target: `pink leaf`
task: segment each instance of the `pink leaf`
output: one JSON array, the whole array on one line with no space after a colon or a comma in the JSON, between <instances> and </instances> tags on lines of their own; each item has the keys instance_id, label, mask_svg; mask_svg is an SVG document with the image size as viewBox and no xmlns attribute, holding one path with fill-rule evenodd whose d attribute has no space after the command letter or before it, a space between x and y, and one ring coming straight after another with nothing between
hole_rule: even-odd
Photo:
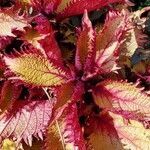
<instances>
[{"instance_id":1,"label":"pink leaf","mask_svg":"<svg viewBox=\"0 0 150 150\"><path fill-rule=\"evenodd\" d=\"M0 124L0 134L2 138L6 138L9 137L13 139L13 140L17 140L17 142L20 142L23 138L25 142L31 146L32 144L32 136L33 134L36 138L37 136L41 138L42 138L42 133L44 133L50 119L51 118L52 106L49 101L37 101L25 102L21 101L19 102L15 102L15 103L10 111L9 111L2 116L1 115Z\"/></svg>"},{"instance_id":2,"label":"pink leaf","mask_svg":"<svg viewBox=\"0 0 150 150\"><path fill-rule=\"evenodd\" d=\"M79 34L77 42L77 47L75 63L77 69L79 70L83 70L85 75L86 75L91 72L93 71L94 67L92 67L94 63L95 55L96 53L94 47L94 33L95 33L93 29L92 24L88 17L87 11L85 11L82 22L82 29Z\"/></svg>"},{"instance_id":3,"label":"pink leaf","mask_svg":"<svg viewBox=\"0 0 150 150\"><path fill-rule=\"evenodd\" d=\"M61 1L62 0L46 0L42 1L36 0L31 0L29 3L29 5L35 7L33 8L41 12L46 12L44 13L49 14L54 13Z\"/></svg>"},{"instance_id":4,"label":"pink leaf","mask_svg":"<svg viewBox=\"0 0 150 150\"><path fill-rule=\"evenodd\" d=\"M63 133L65 140L65 142L73 146L71 146L74 150L78 148L78 149L82 149L85 150L85 143L84 143L82 131L78 121L78 117L76 104L74 104L67 108L64 112L64 116L61 117L64 117L64 124L65 128L63 129Z\"/></svg>"},{"instance_id":5,"label":"pink leaf","mask_svg":"<svg viewBox=\"0 0 150 150\"><path fill-rule=\"evenodd\" d=\"M97 105L102 108L116 112L124 116L124 117L128 117L133 119L143 119L144 116L145 119L149 119L150 115L150 108L149 110L150 104L150 97L139 88L137 88L134 84L121 81L112 81L107 80L97 85L95 89L93 91L94 100Z\"/></svg>"},{"instance_id":6,"label":"pink leaf","mask_svg":"<svg viewBox=\"0 0 150 150\"><path fill-rule=\"evenodd\" d=\"M81 150L86 150L85 145L81 128L78 121L78 117L76 104L72 104L65 108L65 109L62 115L58 120L57 118L57 122L53 122L55 123L52 127L52 129L50 126L50 132L48 136L47 135L48 139L46 143L47 150L51 148L53 144L53 146L54 146L56 142L51 143L51 137L53 141L53 137L54 138L60 141L57 146L60 150L62 146L61 142L62 144L63 142L63 149L74 150L78 149ZM59 132L57 131L60 130ZM61 140L60 138L61 136Z\"/></svg>"},{"instance_id":7,"label":"pink leaf","mask_svg":"<svg viewBox=\"0 0 150 150\"><path fill-rule=\"evenodd\" d=\"M130 27L126 12L124 11L121 12L121 13L117 11L112 11L111 9L108 14L106 19L105 22L103 29L99 31L99 32L96 38L96 49L97 53L96 58L96 62L99 68L99 70L101 73L105 73L113 71L116 71L117 67L116 61L118 58L120 45L123 43L126 37L127 31L132 27Z\"/></svg>"}]
</instances>

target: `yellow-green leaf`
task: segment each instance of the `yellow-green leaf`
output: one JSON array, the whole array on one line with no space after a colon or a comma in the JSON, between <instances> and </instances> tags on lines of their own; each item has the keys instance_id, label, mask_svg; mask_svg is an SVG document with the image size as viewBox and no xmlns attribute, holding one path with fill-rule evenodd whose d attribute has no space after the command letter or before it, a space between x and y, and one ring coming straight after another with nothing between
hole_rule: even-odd
<instances>
[{"instance_id":1,"label":"yellow-green leaf","mask_svg":"<svg viewBox=\"0 0 150 150\"><path fill-rule=\"evenodd\" d=\"M2 150L15 150L16 148L16 144L12 141L8 139L5 139L3 142L2 146Z\"/></svg>"},{"instance_id":2,"label":"yellow-green leaf","mask_svg":"<svg viewBox=\"0 0 150 150\"><path fill-rule=\"evenodd\" d=\"M57 86L67 82L68 79L70 79L70 77L66 71L56 64L55 64L52 62L51 62L44 57L36 54L25 54L23 55L15 58L5 57L5 61L8 66L12 72L14 72L18 77L18 79L22 80L27 83L37 86Z\"/></svg>"}]
</instances>

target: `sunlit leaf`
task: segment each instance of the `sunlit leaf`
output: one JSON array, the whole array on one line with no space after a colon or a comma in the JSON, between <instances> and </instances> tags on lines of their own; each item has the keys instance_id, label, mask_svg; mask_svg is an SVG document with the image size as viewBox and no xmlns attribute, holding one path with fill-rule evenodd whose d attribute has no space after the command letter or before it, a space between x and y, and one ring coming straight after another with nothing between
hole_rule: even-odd
<instances>
[{"instance_id":1,"label":"sunlit leaf","mask_svg":"<svg viewBox=\"0 0 150 150\"><path fill-rule=\"evenodd\" d=\"M30 84L40 86L55 86L60 85L64 83L70 78L66 71L62 69L56 64L47 60L44 56L42 56L35 54L25 54L18 57L13 58L7 57L5 57L5 61L8 66L12 72L14 72L18 77L18 79L20 79Z\"/></svg>"},{"instance_id":2,"label":"sunlit leaf","mask_svg":"<svg viewBox=\"0 0 150 150\"><path fill-rule=\"evenodd\" d=\"M109 11L109 12L105 21L105 23L103 29L99 31L99 32L96 38L96 52L97 50L96 58L96 62L99 67L100 72L104 73L117 70L116 61L118 59L119 51L120 46L125 39L126 37L127 32L130 28L130 26L127 17L127 13L124 11L120 12L116 11Z\"/></svg>"},{"instance_id":3,"label":"sunlit leaf","mask_svg":"<svg viewBox=\"0 0 150 150\"><path fill-rule=\"evenodd\" d=\"M15 11L12 10L14 9L9 9L11 10L6 10L4 11L0 10L0 30L1 28L0 32L0 36L10 36L15 37L15 36L12 32L13 29L20 30L18 31L23 31L24 29L24 27L29 26L27 19L26 20L23 16L19 16Z\"/></svg>"},{"instance_id":4,"label":"sunlit leaf","mask_svg":"<svg viewBox=\"0 0 150 150\"><path fill-rule=\"evenodd\" d=\"M129 121L129 122L120 116L112 113L110 113L110 116L113 118L114 126L116 130L122 144L125 150L129 149L134 150L138 150L149 149L150 147L150 129L145 129L142 123L132 120Z\"/></svg>"},{"instance_id":5,"label":"sunlit leaf","mask_svg":"<svg viewBox=\"0 0 150 150\"><path fill-rule=\"evenodd\" d=\"M6 140L3 140L2 146L2 150L16 150L16 146L15 142L12 141L8 139L4 139Z\"/></svg>"},{"instance_id":6,"label":"sunlit leaf","mask_svg":"<svg viewBox=\"0 0 150 150\"><path fill-rule=\"evenodd\" d=\"M113 81L109 80L111 81L105 81L97 85L93 92L95 102L99 107L108 109L116 111L120 111L122 112L121 114L126 117L132 117L136 114L139 114L139 118L141 115L141 117L145 116L145 118L149 117L150 116L150 112L149 108L150 104L150 97L139 88L137 88L134 84L121 81ZM129 112L133 115L129 116L127 116L131 114L128 114ZM135 119L139 119L137 118L132 118Z\"/></svg>"},{"instance_id":7,"label":"sunlit leaf","mask_svg":"<svg viewBox=\"0 0 150 150\"><path fill-rule=\"evenodd\" d=\"M127 150L129 149L134 150L149 149L150 147L150 140L149 135L150 137L150 131L149 129L145 129L142 123L132 120L127 120L123 118L119 115L117 115L113 113L104 113L97 117L93 118L93 121L91 122L91 126L93 130L92 134L89 136L88 141L88 145L95 150L103 149L108 150L111 148L113 150L119 149L120 150Z\"/></svg>"}]
</instances>

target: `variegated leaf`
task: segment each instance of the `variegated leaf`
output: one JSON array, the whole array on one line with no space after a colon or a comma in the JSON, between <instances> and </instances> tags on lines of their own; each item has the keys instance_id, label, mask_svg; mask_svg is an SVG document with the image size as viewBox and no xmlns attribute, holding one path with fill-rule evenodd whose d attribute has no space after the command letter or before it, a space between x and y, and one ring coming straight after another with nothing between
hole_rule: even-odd
<instances>
[{"instance_id":1,"label":"variegated leaf","mask_svg":"<svg viewBox=\"0 0 150 150\"><path fill-rule=\"evenodd\" d=\"M68 82L66 81L70 79L70 75L66 71L56 64L54 64L51 60L51 62L49 61L43 56L36 54L25 54L18 57L11 58L9 57L5 57L5 61L8 66L12 72L14 72L18 77L18 79L22 80L27 83L34 85L41 86L56 86Z\"/></svg>"},{"instance_id":2,"label":"variegated leaf","mask_svg":"<svg viewBox=\"0 0 150 150\"><path fill-rule=\"evenodd\" d=\"M123 118L122 117L122 116L114 114L115 113L105 113L103 114L102 114L98 117L92 119L94 119L92 123L91 124L93 128L93 132L89 137L88 143L89 145L89 150L90 150L93 148L95 150L105 149L106 150L116 150L141 150L146 149L148 150L150 147L150 137L149 139L150 134L150 130L144 128L143 124L137 121L131 120L127 120Z\"/></svg>"},{"instance_id":3,"label":"variegated leaf","mask_svg":"<svg viewBox=\"0 0 150 150\"><path fill-rule=\"evenodd\" d=\"M132 150L146 150L150 149L150 129L145 129L142 123L138 122L139 121L129 120L129 121L123 118L119 115L118 115L111 113L110 114L110 115L113 119L114 126L119 137L121 142L124 149L125 150L131 149Z\"/></svg>"},{"instance_id":4,"label":"variegated leaf","mask_svg":"<svg viewBox=\"0 0 150 150\"><path fill-rule=\"evenodd\" d=\"M58 119L60 117L61 117L65 109L67 109L68 105L78 102L82 99L82 96L84 92L84 84L81 82L76 83L74 82L70 82L61 86L56 89L56 103L53 108L54 114L52 120L52 122L51 123Z\"/></svg>"},{"instance_id":5,"label":"variegated leaf","mask_svg":"<svg viewBox=\"0 0 150 150\"><path fill-rule=\"evenodd\" d=\"M149 110L150 104L150 97L140 89L135 86L134 84L121 81L113 81L109 80L111 81L105 81L97 85L93 92L94 99L96 103L99 107L108 109L114 111L115 111L121 114L125 117L135 119L141 119L144 117L148 119L150 116L150 108ZM139 117L140 118L135 118L135 116Z\"/></svg>"},{"instance_id":6,"label":"variegated leaf","mask_svg":"<svg viewBox=\"0 0 150 150\"><path fill-rule=\"evenodd\" d=\"M127 36L126 41L122 44L120 48L122 51L121 53L124 55L131 57L135 53L136 49L140 47L142 48L144 44L147 40L146 41L147 35L143 33L142 29L135 28L130 30L129 29Z\"/></svg>"},{"instance_id":7,"label":"variegated leaf","mask_svg":"<svg viewBox=\"0 0 150 150\"><path fill-rule=\"evenodd\" d=\"M96 62L99 68L100 73L107 73L112 71L116 71L118 69L117 67L116 60L118 59L119 51L120 46L125 39L126 37L127 31L131 28L129 24L129 21L127 17L127 13L123 10L122 12L116 11L112 11L111 9L108 14L106 19L105 22L103 29L99 31L99 32L96 38L96 52L97 50L96 58Z\"/></svg>"},{"instance_id":8,"label":"variegated leaf","mask_svg":"<svg viewBox=\"0 0 150 150\"><path fill-rule=\"evenodd\" d=\"M122 51L123 54L127 56L130 56L131 57L134 53L137 48L143 48L144 44L145 43L147 42L147 38L148 38L146 34L144 34L143 30L145 27L146 17L142 17L142 14L146 13L145 12L150 10L150 7L146 7L141 10L137 10L139 11L132 12L128 14L129 18L132 20L131 24L135 27L128 31L128 32L126 40L121 47Z\"/></svg>"}]
</instances>

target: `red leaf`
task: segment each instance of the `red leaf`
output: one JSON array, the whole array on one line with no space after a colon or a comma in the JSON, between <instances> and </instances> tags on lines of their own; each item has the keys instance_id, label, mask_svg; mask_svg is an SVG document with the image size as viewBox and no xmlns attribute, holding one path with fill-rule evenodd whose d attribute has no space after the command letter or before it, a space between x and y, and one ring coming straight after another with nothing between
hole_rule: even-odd
<instances>
[{"instance_id":1,"label":"red leaf","mask_svg":"<svg viewBox=\"0 0 150 150\"><path fill-rule=\"evenodd\" d=\"M40 50L44 55L45 56L49 59L54 58L52 59L57 61L57 63L62 64L62 61L61 52L55 39L55 33L52 27L52 26L47 18L42 15L37 15L39 16L34 17L31 23L34 23L35 25L35 27L28 29L26 29L26 31L22 37L23 40L25 40L30 43L36 48Z\"/></svg>"},{"instance_id":2,"label":"red leaf","mask_svg":"<svg viewBox=\"0 0 150 150\"><path fill-rule=\"evenodd\" d=\"M51 118L52 106L49 101L37 101L25 102L21 101L19 102L15 102L15 103L10 111L6 113L1 116L0 123L0 134L2 138L6 138L9 137L13 139L13 140L17 140L17 142L19 142L23 139L27 144L32 145L32 136L33 134L36 138L37 136L38 135L41 139L42 137L42 133L44 133L50 119Z\"/></svg>"},{"instance_id":3,"label":"red leaf","mask_svg":"<svg viewBox=\"0 0 150 150\"><path fill-rule=\"evenodd\" d=\"M59 118L67 107L72 104L77 102L80 101L84 92L84 86L82 82L74 83L76 82L70 82L66 84L65 84L60 87L57 88L56 96L57 100L55 105L54 106L53 111L54 109L54 114L52 120L53 122Z\"/></svg>"},{"instance_id":4,"label":"red leaf","mask_svg":"<svg viewBox=\"0 0 150 150\"><path fill-rule=\"evenodd\" d=\"M82 70L84 71L84 75L82 76L86 76L92 72L94 68L93 66L96 52L94 48L94 33L95 33L93 29L92 24L88 17L87 11L85 11L82 22L82 32L81 30L78 37L77 46L76 57L75 61L75 65L78 70Z\"/></svg>"},{"instance_id":5,"label":"red leaf","mask_svg":"<svg viewBox=\"0 0 150 150\"><path fill-rule=\"evenodd\" d=\"M85 143L84 143L82 131L78 121L77 107L76 104L74 104L72 105L65 110L62 117L64 121L63 120L64 126L65 126L63 130L63 134L65 139L65 143L68 143L72 148L70 149L76 149L76 148L80 149L85 150Z\"/></svg>"},{"instance_id":6,"label":"red leaf","mask_svg":"<svg viewBox=\"0 0 150 150\"><path fill-rule=\"evenodd\" d=\"M50 132L48 136L48 141L47 139L46 145L47 149L49 149L53 146L55 145L56 146L55 143L51 143L51 137L53 141L53 138L57 140L60 139L59 145L57 146L58 148L61 149L60 146L61 147L65 147L63 148L62 149L75 150L77 149L82 150L86 150L84 141L81 128L78 121L78 117L76 104L72 104L74 105L71 105L66 108L65 109L61 117L55 122L54 121L55 125L54 128L52 125L52 130L50 130ZM56 143L58 144L58 142Z\"/></svg>"},{"instance_id":7,"label":"red leaf","mask_svg":"<svg viewBox=\"0 0 150 150\"><path fill-rule=\"evenodd\" d=\"M78 15L84 13L84 10L90 11L101 8L110 4L111 3L119 2L123 2L123 3L126 1L122 0L106 0L108 1L104 0L68 0L64 1L62 0L62 1L59 6L58 5L57 12L58 14L57 19L63 19L71 16Z\"/></svg>"}]
</instances>

